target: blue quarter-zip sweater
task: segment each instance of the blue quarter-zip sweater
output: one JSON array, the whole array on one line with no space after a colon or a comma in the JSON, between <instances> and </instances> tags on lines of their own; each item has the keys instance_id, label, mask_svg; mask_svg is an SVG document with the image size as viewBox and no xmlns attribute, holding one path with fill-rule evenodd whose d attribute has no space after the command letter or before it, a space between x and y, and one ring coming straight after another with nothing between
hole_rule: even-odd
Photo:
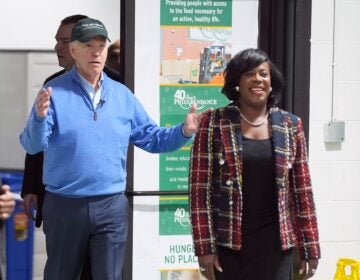
<instances>
[{"instance_id":1,"label":"blue quarter-zip sweater","mask_svg":"<svg viewBox=\"0 0 360 280\"><path fill-rule=\"evenodd\" d=\"M21 144L30 155L44 150L44 171L43 179L47 191L60 195L74 197L84 197L113 194L125 191L126 177L126 166L127 152L129 143L149 152L155 153L170 152L178 149L190 139L182 134L182 124L169 128L160 127L151 119L137 99L127 87L109 78L103 72L103 77L101 102L95 110L89 95L82 85L79 75L75 67L70 71L49 82L46 87L52 86L51 102L47 116L43 118L38 117L33 107L25 128L20 137Z\"/></svg>"}]
</instances>

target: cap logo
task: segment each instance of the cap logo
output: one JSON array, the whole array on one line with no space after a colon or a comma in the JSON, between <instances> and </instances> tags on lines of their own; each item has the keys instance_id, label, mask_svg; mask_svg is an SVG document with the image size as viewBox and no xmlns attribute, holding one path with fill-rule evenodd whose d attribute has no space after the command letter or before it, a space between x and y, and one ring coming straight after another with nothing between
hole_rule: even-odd
<instances>
[{"instance_id":1,"label":"cap logo","mask_svg":"<svg viewBox=\"0 0 360 280\"><path fill-rule=\"evenodd\" d=\"M83 23L82 26L85 30L92 29L99 29L103 30L104 29L102 25L97 23Z\"/></svg>"}]
</instances>

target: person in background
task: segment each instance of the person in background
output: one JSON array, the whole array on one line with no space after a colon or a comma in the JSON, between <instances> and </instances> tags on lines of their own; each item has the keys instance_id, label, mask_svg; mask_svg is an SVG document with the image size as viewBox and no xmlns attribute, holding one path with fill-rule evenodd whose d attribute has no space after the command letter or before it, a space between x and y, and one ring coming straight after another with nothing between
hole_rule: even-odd
<instances>
[{"instance_id":1,"label":"person in background","mask_svg":"<svg viewBox=\"0 0 360 280\"><path fill-rule=\"evenodd\" d=\"M228 64L224 73L225 81L222 92L232 102L228 105L214 110L204 115L198 129L191 151L189 180L190 194L190 206L193 241L201 272L207 279L234 280L288 280L292 266L295 247L300 251L302 279L308 279L315 274L320 256L320 251L317 222L306 150L306 143L301 119L291 113L281 110L275 105L282 90L284 81L281 73L264 52L257 49L246 49L235 55Z\"/></svg>"},{"instance_id":2,"label":"person in background","mask_svg":"<svg viewBox=\"0 0 360 280\"><path fill-rule=\"evenodd\" d=\"M106 63L107 66L112 69L116 71L116 72L120 72L120 46L120 40L118 39L112 43L108 48L108 53Z\"/></svg>"},{"instance_id":3,"label":"person in background","mask_svg":"<svg viewBox=\"0 0 360 280\"><path fill-rule=\"evenodd\" d=\"M43 209L43 227L46 238L46 245L48 257L44 272L44 280L69 279L78 279L88 250L90 255L92 276L94 280L122 279L122 270L124 261L128 227L128 202L125 195L127 150L130 143L146 151L153 153L162 153L174 151L185 145L196 131L201 115L196 114L196 105L192 106L190 112L186 115L184 123L168 128L158 126L149 116L135 96L127 87L109 78L103 71L107 55L107 31L103 23L96 19L86 18L77 22L71 32L70 52L75 62L73 69L50 81L39 91L25 128L20 136L20 142L28 153L34 154L44 150L44 173L43 180L46 190Z\"/></svg>"},{"instance_id":4,"label":"person in background","mask_svg":"<svg viewBox=\"0 0 360 280\"><path fill-rule=\"evenodd\" d=\"M15 206L15 200L14 195L11 193L9 185L2 184L0 177L0 280L5 280L6 278L6 249L5 244L6 246L5 231L5 225L4 221L10 217L14 210Z\"/></svg>"}]
</instances>

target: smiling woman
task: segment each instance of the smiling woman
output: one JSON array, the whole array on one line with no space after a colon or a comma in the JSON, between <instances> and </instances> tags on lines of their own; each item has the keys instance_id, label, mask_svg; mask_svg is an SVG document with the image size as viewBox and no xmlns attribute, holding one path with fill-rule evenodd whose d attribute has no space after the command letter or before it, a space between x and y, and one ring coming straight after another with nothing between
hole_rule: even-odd
<instances>
[{"instance_id":1,"label":"smiling woman","mask_svg":"<svg viewBox=\"0 0 360 280\"><path fill-rule=\"evenodd\" d=\"M291 271L295 246L299 249L303 271L309 278L315 274L320 253L317 223L306 152L306 144L300 118L288 112L281 110L275 105L283 86L283 79L280 72L263 51L256 49L246 49L235 55L228 64L224 72L225 82L222 91L232 103L208 113L203 117L191 151L189 182L190 190L190 208L194 247L199 263L201 273L209 280L225 280L248 279L258 280L269 279L288 280Z\"/></svg>"}]
</instances>

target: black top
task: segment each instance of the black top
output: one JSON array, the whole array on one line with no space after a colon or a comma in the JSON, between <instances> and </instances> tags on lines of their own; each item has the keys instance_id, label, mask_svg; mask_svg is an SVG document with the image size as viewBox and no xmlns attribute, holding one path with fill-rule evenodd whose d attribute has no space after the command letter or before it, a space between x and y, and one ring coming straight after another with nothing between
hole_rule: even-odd
<instances>
[{"instance_id":1,"label":"black top","mask_svg":"<svg viewBox=\"0 0 360 280\"><path fill-rule=\"evenodd\" d=\"M272 147L271 139L260 140L250 139L243 136L243 191L243 227L244 231L251 231L265 224L276 222L278 220L277 207L277 196L275 180L275 160Z\"/></svg>"},{"instance_id":2,"label":"black top","mask_svg":"<svg viewBox=\"0 0 360 280\"><path fill-rule=\"evenodd\" d=\"M218 252L219 260L223 269L222 273L216 272L216 279L223 280L247 279L256 280L288 280L293 262L292 250L282 251L280 240L279 219L277 203L277 189L275 181L276 176L275 161L271 139L259 140L242 137L243 158L242 159L243 167L242 174L243 178L242 195L243 195L242 222L241 228L242 232L242 242L240 250L233 250L219 245Z\"/></svg>"}]
</instances>

